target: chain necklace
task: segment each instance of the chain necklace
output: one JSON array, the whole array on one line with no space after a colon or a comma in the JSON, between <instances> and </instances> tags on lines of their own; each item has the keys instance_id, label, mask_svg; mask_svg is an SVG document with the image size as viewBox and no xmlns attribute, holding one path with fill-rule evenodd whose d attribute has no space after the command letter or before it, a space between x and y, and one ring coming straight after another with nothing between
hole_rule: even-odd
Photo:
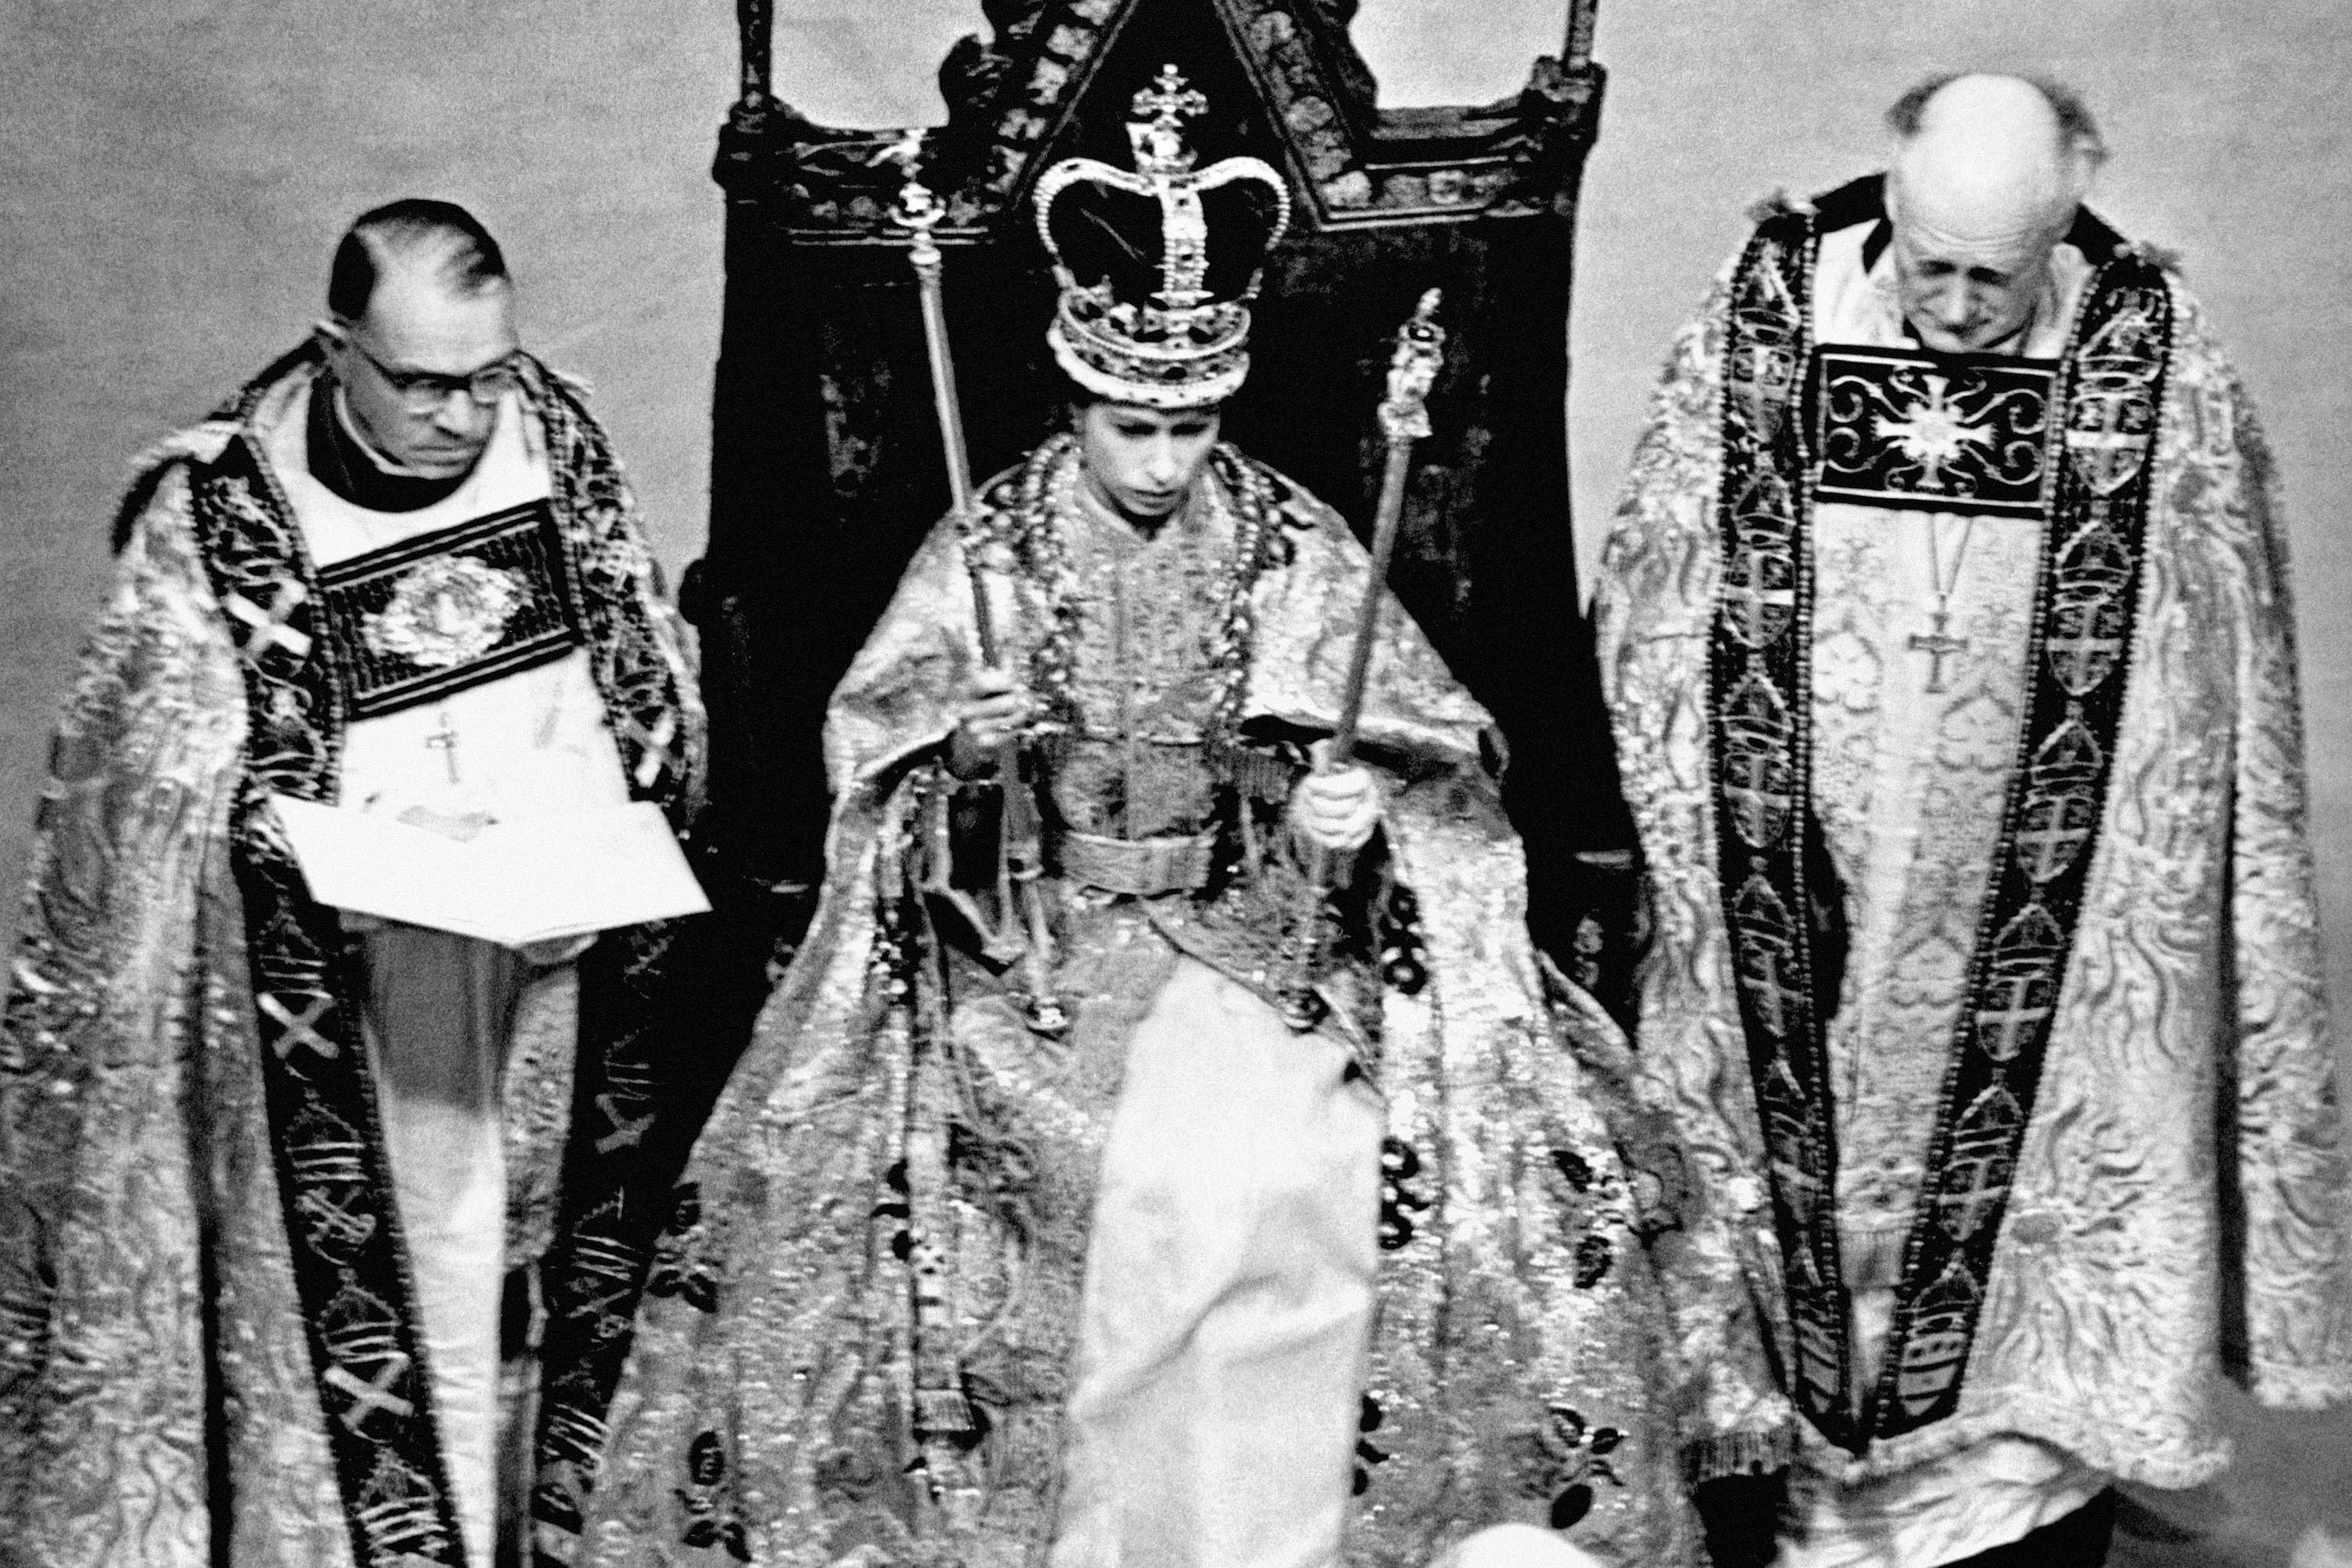
<instances>
[{"instance_id":1,"label":"chain necklace","mask_svg":"<svg viewBox=\"0 0 2352 1568\"><path fill-rule=\"evenodd\" d=\"M1958 545L1952 554L1948 581L1944 569L1940 525L1945 513L1929 513L1930 575L1935 602L1928 632L1911 634L1907 645L1913 651L1926 653L1931 660L1926 691L1938 695L1948 690L1945 660L1952 655L1967 653L1972 644L1969 638L1948 635L1948 599L1957 584L1976 521L1973 513L1964 518Z\"/></svg>"},{"instance_id":2,"label":"chain necklace","mask_svg":"<svg viewBox=\"0 0 2352 1568\"><path fill-rule=\"evenodd\" d=\"M1037 584L1045 602L1045 631L1030 658L1030 689L1043 701L1049 721L1073 725L1077 718L1073 686L1079 595L1067 536L1076 520L1081 456L1076 437L1062 433L1033 451L1019 476L993 490L988 506L965 523L966 548L983 554L995 548L1011 552L1011 566ZM1207 730L1212 754L1230 750L1240 725L1255 630L1252 594L1259 574L1270 559L1276 502L1270 480L1234 448L1222 443L1213 450L1206 474L1226 489L1235 515L1233 552L1222 598L1213 661L1217 681Z\"/></svg>"}]
</instances>

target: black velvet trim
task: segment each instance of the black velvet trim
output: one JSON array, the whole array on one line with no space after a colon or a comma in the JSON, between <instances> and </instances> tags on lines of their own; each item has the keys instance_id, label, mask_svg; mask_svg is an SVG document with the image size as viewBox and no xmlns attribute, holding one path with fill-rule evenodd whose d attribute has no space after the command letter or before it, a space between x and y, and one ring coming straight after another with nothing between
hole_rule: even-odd
<instances>
[{"instance_id":1,"label":"black velvet trim","mask_svg":"<svg viewBox=\"0 0 2352 1568\"><path fill-rule=\"evenodd\" d=\"M1772 1184L1794 1344L1791 1397L1826 1437L1851 1451L1943 1418L1956 1407L2099 832L2125 693L2171 320L2170 296L2160 273L2099 226L2076 226L2104 261L2085 294L2042 437L2051 492L2032 638L2029 707L1932 1144L1928 1181L1913 1215L1886 1361L1856 1423L1845 1287L1839 1268L1834 1197L1839 1151L1823 1038L1843 932L1822 929L1811 773L1809 479L1820 471L1794 403L1811 365L1809 285L1821 229L1861 220L1876 184L1859 181L1819 203L1819 226L1792 212L1760 226L1736 271L1727 338L1719 531L1724 570L1709 669L1720 889Z\"/></svg>"},{"instance_id":2,"label":"black velvet trim","mask_svg":"<svg viewBox=\"0 0 2352 1568\"><path fill-rule=\"evenodd\" d=\"M320 637L316 574L299 528L247 436L194 471L192 510L200 552L242 652L249 721L245 765L230 822L229 857L242 899L268 1116L292 1268L324 1427L356 1562L408 1561L462 1568L465 1554L435 1420L409 1269L360 1021L362 982L346 953L338 913L314 901L268 805L272 792L316 801L334 798L347 705Z\"/></svg>"}]
</instances>

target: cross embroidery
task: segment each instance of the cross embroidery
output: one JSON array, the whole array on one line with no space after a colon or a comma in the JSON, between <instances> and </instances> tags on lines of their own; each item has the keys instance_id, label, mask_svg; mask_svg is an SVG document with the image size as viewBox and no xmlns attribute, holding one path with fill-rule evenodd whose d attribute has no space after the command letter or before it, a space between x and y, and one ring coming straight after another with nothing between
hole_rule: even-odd
<instances>
[{"instance_id":1,"label":"cross embroidery","mask_svg":"<svg viewBox=\"0 0 2352 1568\"><path fill-rule=\"evenodd\" d=\"M1721 593L1728 612L1727 616L1745 647L1762 647L1776 640L1780 629L1793 615L1795 595L1792 588L1767 586L1764 560L1751 555L1747 576L1727 580Z\"/></svg>"},{"instance_id":2,"label":"cross embroidery","mask_svg":"<svg viewBox=\"0 0 2352 1568\"><path fill-rule=\"evenodd\" d=\"M665 711L650 729L632 718L624 720L624 727L629 739L643 749L633 775L636 788L649 789L667 764L669 745L677 733L676 714Z\"/></svg>"},{"instance_id":3,"label":"cross embroidery","mask_svg":"<svg viewBox=\"0 0 2352 1568\"><path fill-rule=\"evenodd\" d=\"M1955 1171L1960 1180L1947 1184L1941 1198L1948 1215L1947 1226L1956 1239L1964 1241L1975 1233L2004 1202L2010 1190L2005 1161L1990 1156L1961 1161Z\"/></svg>"},{"instance_id":4,"label":"cross embroidery","mask_svg":"<svg viewBox=\"0 0 2352 1568\"><path fill-rule=\"evenodd\" d=\"M282 1061L298 1047L307 1047L324 1058L334 1058L340 1057L340 1045L320 1033L316 1026L335 1005L331 997L321 996L311 999L299 1016L294 1015L274 995L264 994L258 999L257 1009L278 1025L283 1031L273 1047Z\"/></svg>"},{"instance_id":5,"label":"cross embroidery","mask_svg":"<svg viewBox=\"0 0 2352 1568\"><path fill-rule=\"evenodd\" d=\"M2087 827L2070 826L2063 800L2041 826L2021 829L2016 836L2020 863L2031 879L2037 883L2048 882L2071 864L2080 844L2090 837Z\"/></svg>"},{"instance_id":6,"label":"cross embroidery","mask_svg":"<svg viewBox=\"0 0 2352 1568\"><path fill-rule=\"evenodd\" d=\"M1776 1038L1784 1037L1794 1026L1799 1002L1799 992L1795 977L1782 968L1785 954L1775 946L1760 943L1747 945L1743 968L1750 982L1749 994L1764 1028Z\"/></svg>"},{"instance_id":7,"label":"cross embroidery","mask_svg":"<svg viewBox=\"0 0 2352 1568\"><path fill-rule=\"evenodd\" d=\"M222 601L225 611L250 629L242 645L245 657L257 664L272 646L284 647L298 660L308 658L313 645L311 637L289 626L290 617L308 597L308 588L298 579L279 579L270 605L266 611L241 594L231 593Z\"/></svg>"},{"instance_id":8,"label":"cross embroidery","mask_svg":"<svg viewBox=\"0 0 2352 1568\"><path fill-rule=\"evenodd\" d=\"M410 1359L403 1352L394 1351L373 1378L362 1378L340 1364L328 1370L322 1380L351 1394L354 1403L341 1415L348 1428L359 1432L368 1417L380 1409L403 1418L415 1414L414 1403L392 1391L406 1373Z\"/></svg>"},{"instance_id":9,"label":"cross embroidery","mask_svg":"<svg viewBox=\"0 0 2352 1568\"><path fill-rule=\"evenodd\" d=\"M608 1153L620 1147L641 1145L645 1132L655 1123L656 1116L651 1112L640 1117L632 1118L624 1113L622 1103L614 1095L605 1093L596 1096L596 1105L611 1124L613 1130L598 1141L596 1146L600 1153Z\"/></svg>"},{"instance_id":10,"label":"cross embroidery","mask_svg":"<svg viewBox=\"0 0 2352 1568\"><path fill-rule=\"evenodd\" d=\"M324 1252L329 1243L341 1249L354 1249L363 1247L374 1237L376 1217L337 1200L322 1188L312 1187L301 1192L296 1200L298 1209L311 1224L310 1230L313 1250Z\"/></svg>"},{"instance_id":11,"label":"cross embroidery","mask_svg":"<svg viewBox=\"0 0 2352 1568\"><path fill-rule=\"evenodd\" d=\"M2049 1015L2050 1007L2032 1005L2032 990L2042 980L2040 972L2027 974L2007 974L1993 980L1989 987L1989 1005L1976 1011L1976 1020L1985 1050L1997 1060L2005 1062L2016 1058L2030 1042L2033 1032Z\"/></svg>"},{"instance_id":12,"label":"cross embroidery","mask_svg":"<svg viewBox=\"0 0 2352 1568\"><path fill-rule=\"evenodd\" d=\"M1742 839L1761 849L1778 840L1788 801L1786 793L1769 788L1777 770L1776 758L1757 748L1732 752L1725 760L1726 780L1722 794L1734 807Z\"/></svg>"}]
</instances>

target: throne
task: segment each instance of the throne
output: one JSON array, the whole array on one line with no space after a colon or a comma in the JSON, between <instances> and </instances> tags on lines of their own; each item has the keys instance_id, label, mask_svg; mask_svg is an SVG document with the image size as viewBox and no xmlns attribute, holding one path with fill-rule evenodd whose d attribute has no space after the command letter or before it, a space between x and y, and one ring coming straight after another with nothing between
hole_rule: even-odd
<instances>
[{"instance_id":1,"label":"throne","mask_svg":"<svg viewBox=\"0 0 2352 1568\"><path fill-rule=\"evenodd\" d=\"M1570 0L1562 55L1539 58L1518 95L1486 106L1385 110L1347 30L1353 0L982 0L993 38L965 37L940 68L948 121L921 133L921 177L944 201L945 289L974 478L982 481L1050 433L1062 390L1043 336L1055 290L1028 210L1033 185L1050 163L1079 153L1126 164L1126 121L1135 93L1172 63L1212 105L1187 132L1202 161L1254 153L1286 174L1295 202L1293 228L1269 260L1254 319L1251 380L1226 408L1226 437L1292 476L1368 530L1386 451L1376 416L1394 331L1426 288L1442 287L1448 358L1428 404L1434 434L1418 445L1391 583L1453 668L1493 711L1510 746L1504 799L1528 847L1537 940L1604 994L1621 968L1631 844L1575 576L1563 423L1575 207L1604 82L1590 54L1595 0ZM716 897L786 943L795 939L822 872L828 804L818 741L826 698L883 608L904 563L950 500L906 237L887 217L903 174L886 154L906 133L813 124L769 92L770 0L740 0L742 93L720 135L715 174L728 199L726 309L716 388L710 539L686 581L686 610L701 631L713 739L708 869Z\"/></svg>"}]
</instances>

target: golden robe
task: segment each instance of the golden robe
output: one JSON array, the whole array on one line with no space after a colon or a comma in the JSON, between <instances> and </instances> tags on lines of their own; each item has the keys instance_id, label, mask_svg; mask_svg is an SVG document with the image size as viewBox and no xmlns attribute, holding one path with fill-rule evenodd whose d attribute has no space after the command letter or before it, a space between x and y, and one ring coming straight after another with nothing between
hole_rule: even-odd
<instances>
[{"instance_id":1,"label":"golden robe","mask_svg":"<svg viewBox=\"0 0 2352 1568\"><path fill-rule=\"evenodd\" d=\"M2021 662L1986 688L2000 732L1945 735L1965 752L1919 829L1911 894L1890 925L1914 949L1876 1016L1935 1019L1924 1086L1908 1102L1842 1100L1893 1060L1832 1041L1836 1073L1799 1084L1771 1032L1836 1010L1825 930L1889 928L1813 877L1819 907L1790 912L1765 893L1766 854L1734 876L1724 857L1739 834L1792 858L1816 831L1836 856L1868 764L1833 751L1872 697L1873 672L1920 656L1873 634L1886 606L1812 592L1854 578L1851 562L1786 553L1830 547L1831 527L1805 535L1850 451L1830 445L1807 295L1825 247L1880 216L1874 179L1769 216L1674 349L1606 553L1596 619L1625 787L1641 833L1654 936L1640 973L1640 1058L1649 1095L1673 1106L1698 1159L1746 1204L1746 1258L1822 1470L1862 1482L2009 1435L2047 1442L2109 1475L2169 1488L2198 1484L2228 1461L2217 1394L2232 1373L2267 1404L2315 1408L2352 1395L2352 1204L2323 996L2284 546L2271 457L2241 384L2180 281L2084 214L2070 240L2090 260L2047 423L2021 426L2021 469L2046 462L2055 491L2033 557L1982 529L1970 571L2010 572L2041 598L1988 605L1968 632ZM1854 1364L1847 1291L1895 1284L1897 1348L1883 1369ZM1803 671L1791 703L1738 682L1778 647ZM1809 996L1758 987L1805 948L1817 966ZM1806 712L1819 720L1820 756L1785 740ZM1748 929L1759 910L1784 921L1777 949ZM2061 888L2063 942L2034 900ZM1955 1093L1964 1072L1991 1074L1987 1089ZM1719 751L1729 724L1757 749ZM1965 384L1948 364L1936 396ZM1765 1021L1759 995L1792 1009Z\"/></svg>"},{"instance_id":2,"label":"golden robe","mask_svg":"<svg viewBox=\"0 0 2352 1568\"><path fill-rule=\"evenodd\" d=\"M149 455L119 524L120 564L57 731L0 1047L0 1562L51 1568L308 1568L463 1563L439 1432L361 1019L374 1004L335 911L310 900L268 803L274 793L334 803L354 680L321 619L319 575L265 451L256 411L319 368L309 347L276 363L215 415ZM670 1090L706 1041L656 990L694 921L606 932L576 965L548 972L520 1001L503 1084L507 1262L542 1282L530 1334L542 1341L541 1468L553 1495L587 1462L653 1233L635 1224L642 1173L669 1159L653 1191L665 1201L686 1139L666 1118ZM547 546L630 791L685 825L698 798L703 723L686 653L605 438L569 385L533 364L527 408L549 475Z\"/></svg>"},{"instance_id":3,"label":"golden robe","mask_svg":"<svg viewBox=\"0 0 2352 1568\"><path fill-rule=\"evenodd\" d=\"M1649 1253L1729 1264L1655 1119L1603 1116L1626 1062L1605 1016L1579 993L1547 989L1526 934L1520 849L1498 806L1490 724L1392 602L1371 671L1360 754L1383 776L1387 815L1321 957L1330 1016L1312 1036L1265 1035L1302 889L1281 823L1305 738L1330 731L1367 561L1337 516L1280 477L1223 448L1168 539L1144 551L1054 500L1076 457L1053 446L991 488L980 523L935 531L834 700L825 743L836 798L828 885L813 931L698 1146L614 1410L616 1435L591 1500L585 1560L600 1563L935 1564L1097 1563L1126 1530L1128 1561L1259 1561L1267 1542L1223 1535L1238 1492L1286 1483L1306 1520L1297 1562L1421 1565L1485 1526L1524 1521L1624 1563L1677 1563L1695 1550L1677 1450L1768 1449L1785 1416L1736 1307L1672 1317ZM948 779L938 760L974 649L975 581L1005 650L1056 716L1039 757L1059 940L1054 987L1076 1011L1066 1040L1032 1033L999 977L920 889L953 862L993 793ZM1184 1400L1149 1405L1122 1373L1205 1267L1173 1253L1261 1247L1260 1234L1318 1246L1340 1288L1302 1282L1283 1300L1339 1304L1378 1239L1376 1321L1320 1355L1337 1382L1293 1379L1343 1430L1306 1443L1298 1468L1252 1477L1238 1458L1297 1413L1257 1413L1231 1366ZM1202 1028L1203 1062L1236 1042L1279 1070L1249 1100L1184 1132L1184 1056L1150 1039L1170 1016ZM1105 1479L1156 1445L1169 1465L1213 1480L1152 1547L1116 1521L1121 1495L1154 1494L1156 1478ZM1239 1179L1281 1099L1315 1107L1338 1096L1379 1112L1364 1144L1347 1105L1323 1120L1339 1162L1289 1144ZM1101 839L1213 849L1181 885L1113 893ZM1173 1221L1164 1262L1131 1244L1186 1184L1236 1207L1234 1231ZM1303 1279L1287 1242L1214 1282ZM1146 1106L1173 1106L1164 1137L1131 1125ZM1301 1215L1256 1233L1240 1216L1276 1207Z\"/></svg>"}]
</instances>

